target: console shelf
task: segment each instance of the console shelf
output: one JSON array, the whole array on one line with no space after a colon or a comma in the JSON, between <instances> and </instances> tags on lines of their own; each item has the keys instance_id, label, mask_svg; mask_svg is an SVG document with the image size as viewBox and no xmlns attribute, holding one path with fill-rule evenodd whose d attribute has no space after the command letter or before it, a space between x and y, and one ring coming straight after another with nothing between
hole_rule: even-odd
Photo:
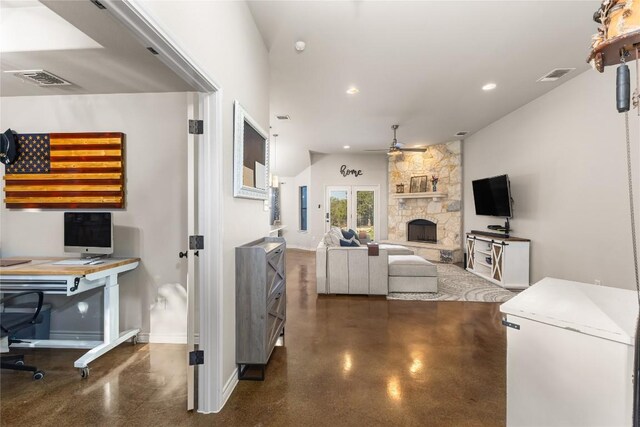
<instances>
[{"instance_id":1,"label":"console shelf","mask_svg":"<svg viewBox=\"0 0 640 427\"><path fill-rule=\"evenodd\" d=\"M474 231L466 235L466 247L467 253L466 270L505 288L522 289L529 287L529 262L530 240L514 237L496 237L492 235ZM490 258L491 262L487 262L486 258Z\"/></svg>"},{"instance_id":2,"label":"console shelf","mask_svg":"<svg viewBox=\"0 0 640 427\"><path fill-rule=\"evenodd\" d=\"M279 338L284 335L286 316L286 272L285 257L286 243L282 237L267 237L236 248L236 361L238 365L238 379L264 380L265 367Z\"/></svg>"}]
</instances>

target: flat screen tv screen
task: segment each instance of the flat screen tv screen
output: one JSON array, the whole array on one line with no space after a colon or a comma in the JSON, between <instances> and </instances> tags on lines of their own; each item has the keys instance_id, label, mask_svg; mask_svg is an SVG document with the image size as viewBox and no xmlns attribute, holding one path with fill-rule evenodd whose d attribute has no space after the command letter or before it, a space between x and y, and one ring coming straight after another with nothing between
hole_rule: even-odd
<instances>
[{"instance_id":1,"label":"flat screen tv screen","mask_svg":"<svg viewBox=\"0 0 640 427\"><path fill-rule=\"evenodd\" d=\"M509 180L507 175L501 175L499 176L472 181L476 215L482 215L512 218L512 209Z\"/></svg>"}]
</instances>

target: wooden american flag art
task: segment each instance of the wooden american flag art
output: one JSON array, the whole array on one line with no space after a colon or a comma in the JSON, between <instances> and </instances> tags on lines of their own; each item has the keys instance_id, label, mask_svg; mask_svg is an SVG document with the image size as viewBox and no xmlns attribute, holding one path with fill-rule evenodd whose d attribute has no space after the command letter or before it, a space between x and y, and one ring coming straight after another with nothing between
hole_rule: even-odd
<instances>
[{"instance_id":1,"label":"wooden american flag art","mask_svg":"<svg viewBox=\"0 0 640 427\"><path fill-rule=\"evenodd\" d=\"M124 133L34 133L32 134L19 134L17 138L18 156L14 163L6 166L4 178L5 203L7 208L43 208L58 209L81 208L124 208Z\"/></svg>"}]
</instances>

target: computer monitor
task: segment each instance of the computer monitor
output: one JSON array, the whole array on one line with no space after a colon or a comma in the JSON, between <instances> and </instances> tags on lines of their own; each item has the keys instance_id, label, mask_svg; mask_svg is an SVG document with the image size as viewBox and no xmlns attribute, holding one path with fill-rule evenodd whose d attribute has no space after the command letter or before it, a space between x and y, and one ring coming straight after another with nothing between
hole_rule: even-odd
<instances>
[{"instance_id":1,"label":"computer monitor","mask_svg":"<svg viewBox=\"0 0 640 427\"><path fill-rule=\"evenodd\" d=\"M65 252L79 253L85 256L113 254L113 233L112 214L109 212L64 212L64 248Z\"/></svg>"}]
</instances>

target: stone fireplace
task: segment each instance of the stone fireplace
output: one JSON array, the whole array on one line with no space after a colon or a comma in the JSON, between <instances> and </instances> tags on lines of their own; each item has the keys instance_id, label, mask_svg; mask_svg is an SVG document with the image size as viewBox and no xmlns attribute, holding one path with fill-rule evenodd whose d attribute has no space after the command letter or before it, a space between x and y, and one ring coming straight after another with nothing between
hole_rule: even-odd
<instances>
[{"instance_id":1,"label":"stone fireplace","mask_svg":"<svg viewBox=\"0 0 640 427\"><path fill-rule=\"evenodd\" d=\"M463 240L461 210L462 182L461 141L453 141L447 143L428 146L424 152L406 152L396 156L389 156L388 205L388 241L410 247L417 254L431 261L446 262L461 262L463 254ZM427 191L420 193L410 193L411 178L427 179ZM432 191L433 176L438 178L437 191ZM398 184L404 184L405 193L396 193Z\"/></svg>"},{"instance_id":2,"label":"stone fireplace","mask_svg":"<svg viewBox=\"0 0 640 427\"><path fill-rule=\"evenodd\" d=\"M437 225L431 221L423 219L415 219L407 223L407 240L413 242L438 243L437 234Z\"/></svg>"}]
</instances>

